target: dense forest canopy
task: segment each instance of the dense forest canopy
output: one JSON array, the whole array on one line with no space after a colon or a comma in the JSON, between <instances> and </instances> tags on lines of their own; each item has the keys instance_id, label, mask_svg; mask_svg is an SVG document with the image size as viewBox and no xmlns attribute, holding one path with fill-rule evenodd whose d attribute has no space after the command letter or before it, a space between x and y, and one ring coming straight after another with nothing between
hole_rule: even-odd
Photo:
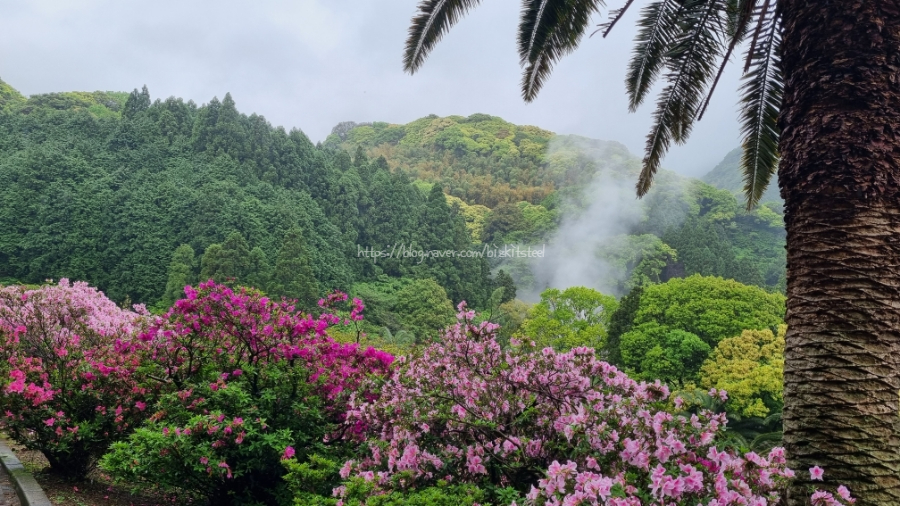
<instances>
[{"instance_id":1,"label":"dense forest canopy","mask_svg":"<svg viewBox=\"0 0 900 506\"><path fill-rule=\"evenodd\" d=\"M422 192L402 171L390 172L384 159L353 158L344 151L314 146L301 131L273 127L261 116L240 114L229 94L202 106L174 98L152 101L146 89L129 94L101 93L62 93L33 96L26 101L4 84L0 119L0 280L38 283L48 278L68 277L90 281L116 299L153 303L163 298L175 250L186 244L198 255L187 271L188 279L201 273L205 252L237 233L243 246L232 240L234 248L256 251L260 265L276 266L290 229L301 229L310 268L321 290L349 289L353 283L382 276L435 278L454 300L466 299L481 305L490 287L488 266L482 259L436 259L419 264L412 259L396 258L375 262L357 256L357 244L383 247L402 242L415 249L466 250L471 242L463 217L439 194ZM259 274L241 266L235 273L251 277ZM207 260L230 251L214 248Z\"/></svg>"}]
</instances>

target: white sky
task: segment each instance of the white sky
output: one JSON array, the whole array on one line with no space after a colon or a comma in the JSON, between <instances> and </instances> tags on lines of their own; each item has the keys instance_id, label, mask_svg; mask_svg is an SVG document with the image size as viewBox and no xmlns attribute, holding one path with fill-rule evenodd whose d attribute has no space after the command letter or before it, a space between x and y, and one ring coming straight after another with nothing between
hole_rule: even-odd
<instances>
[{"instance_id":1,"label":"white sky","mask_svg":"<svg viewBox=\"0 0 900 506\"><path fill-rule=\"evenodd\" d=\"M627 113L624 77L639 11L645 2L635 2L631 11L606 40L598 36L584 40L581 47L559 64L534 103L524 104L519 93L520 74L515 38L520 6L517 0L486 0L447 35L417 75L402 73L402 51L409 22L416 9L417 0L155 0L0 0L0 78L26 95L59 91L129 90L147 84L153 99L176 96L202 103L230 91L241 112L262 114L273 124L300 128L314 141L323 140L337 122L349 120L404 123L429 114L466 116L478 112L499 116L514 123L535 125L556 132L620 141L636 154L641 154L651 122L652 99L636 114ZM662 165L688 175L703 175L739 143L737 116L738 65L732 64L721 82L710 109L685 146L674 146ZM611 0L614 8L625 0ZM595 22L606 21L606 11Z\"/></svg>"}]
</instances>

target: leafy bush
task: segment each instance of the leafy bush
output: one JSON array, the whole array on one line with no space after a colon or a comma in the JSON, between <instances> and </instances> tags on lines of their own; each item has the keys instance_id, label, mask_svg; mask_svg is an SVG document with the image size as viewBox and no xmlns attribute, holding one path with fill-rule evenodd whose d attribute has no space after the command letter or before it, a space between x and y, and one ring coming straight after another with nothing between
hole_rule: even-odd
<instances>
[{"instance_id":1,"label":"leafy bush","mask_svg":"<svg viewBox=\"0 0 900 506\"><path fill-rule=\"evenodd\" d=\"M669 394L665 384L636 382L605 362L599 361L591 348L576 348L563 354L548 348L538 351L516 343L504 350L495 339L496 326L489 323L473 324L474 313L460 306L459 322L445 333L444 338L400 366L382 387L382 395L375 401L355 396L346 423L369 426L368 453L362 459L346 461L340 473L350 480L335 492L350 505L360 492L360 479L368 484L366 505L396 494L413 494L447 482L459 485L473 485L489 493L487 499L500 504L521 503L540 505L610 504L619 505L775 504L793 472L785 467L784 449L775 448L765 457L749 452L742 456L716 448L726 417L702 409L689 417L674 415L662 409ZM525 500L510 499L509 487L515 488L514 494L527 494Z\"/></svg>"},{"instance_id":2,"label":"leafy bush","mask_svg":"<svg viewBox=\"0 0 900 506\"><path fill-rule=\"evenodd\" d=\"M661 284L644 287L629 330L621 335L618 350L610 350L610 354L621 358L624 366L637 377L643 379L658 378L675 383L684 383L695 380L701 366L715 346L723 339L738 335L745 329L767 329L782 324L785 310L785 298L780 294L769 293L759 288L720 278L694 275L682 279L675 278Z\"/></svg>"},{"instance_id":3,"label":"leafy bush","mask_svg":"<svg viewBox=\"0 0 900 506\"><path fill-rule=\"evenodd\" d=\"M528 318L522 325L522 332L537 343L541 347L550 346L558 350L565 350L581 346L587 346L598 348L604 346L611 317L619 305L613 297L589 288L577 286L561 290L550 288L541 293L541 301L534 306Z\"/></svg>"},{"instance_id":4,"label":"leafy bush","mask_svg":"<svg viewBox=\"0 0 900 506\"><path fill-rule=\"evenodd\" d=\"M0 372L4 380L0 392L0 427L12 438L27 448L43 452L55 472L74 477L84 477L111 442L124 437L147 415L146 409L154 391L153 385L139 385L138 378L140 345L131 338L144 323L145 311L133 312L119 308L102 293L82 282L71 283L63 278L57 285L47 285L32 289L21 286L11 286L0 289Z\"/></svg>"},{"instance_id":5,"label":"leafy bush","mask_svg":"<svg viewBox=\"0 0 900 506\"><path fill-rule=\"evenodd\" d=\"M722 340L702 367L700 381L703 387L725 390L730 394L726 408L731 413L747 417L765 417L774 412L779 413L783 406L783 382L785 334L787 327L783 325L778 328L777 335L768 330L745 330L739 336Z\"/></svg>"},{"instance_id":6,"label":"leafy bush","mask_svg":"<svg viewBox=\"0 0 900 506\"><path fill-rule=\"evenodd\" d=\"M180 300L139 337L150 349L152 372L147 374L164 384L166 391L150 419L124 442L116 443L100 465L117 477L159 487L167 491L206 497L214 504L283 504L291 498L283 478L282 459L293 457L303 463L315 453L344 457L344 440L361 432L364 426L343 424L348 392L355 391L367 374L384 375L393 359L390 355L370 348L362 351L356 344L339 344L325 334L342 319L328 311L317 317L297 312L289 301L274 302L251 288L235 291L210 281L186 290L187 299ZM347 300L345 294L334 294L319 303L326 306ZM348 320L360 319L361 303L357 300ZM373 392L362 391L361 398L374 398Z\"/></svg>"}]
</instances>

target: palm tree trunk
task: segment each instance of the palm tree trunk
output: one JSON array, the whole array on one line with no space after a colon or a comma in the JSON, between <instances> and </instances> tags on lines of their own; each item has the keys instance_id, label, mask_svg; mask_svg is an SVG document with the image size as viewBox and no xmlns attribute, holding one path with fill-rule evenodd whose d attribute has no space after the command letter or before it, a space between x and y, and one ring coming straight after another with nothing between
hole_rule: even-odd
<instances>
[{"instance_id":1,"label":"palm tree trunk","mask_svg":"<svg viewBox=\"0 0 900 506\"><path fill-rule=\"evenodd\" d=\"M779 122L782 129L779 181L786 211L788 272L784 426L784 440L790 463L800 478L789 493L789 504L809 504L809 467L817 465L824 469L827 489L843 483L859 498L857 505L900 505L900 234L900 0L778 0L783 19L784 102Z\"/></svg>"}]
</instances>

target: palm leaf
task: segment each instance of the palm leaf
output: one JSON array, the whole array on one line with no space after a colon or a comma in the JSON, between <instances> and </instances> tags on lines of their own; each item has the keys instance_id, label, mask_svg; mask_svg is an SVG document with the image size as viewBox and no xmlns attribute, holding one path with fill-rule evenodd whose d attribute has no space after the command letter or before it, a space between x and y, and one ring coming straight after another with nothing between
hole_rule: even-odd
<instances>
[{"instance_id":1,"label":"palm leaf","mask_svg":"<svg viewBox=\"0 0 900 506\"><path fill-rule=\"evenodd\" d=\"M672 141L683 143L690 134L696 112L703 96L703 92L713 75L717 60L721 58L726 46L724 41L727 19L727 4L725 0L686 0L679 15L682 32L673 42L665 57L669 71L666 76L667 86L661 91L654 117L654 124L647 138L646 150L641 173L637 185L638 196L644 196L649 190L662 158L667 151Z\"/></svg>"},{"instance_id":2,"label":"palm leaf","mask_svg":"<svg viewBox=\"0 0 900 506\"><path fill-rule=\"evenodd\" d=\"M603 30L602 38L606 38L614 27L622 18L634 1L635 0L627 0L626 4L622 7L618 9L610 10L609 15L611 20L606 23L599 24L597 30L590 35L592 36L597 32Z\"/></svg>"},{"instance_id":3,"label":"palm leaf","mask_svg":"<svg viewBox=\"0 0 900 506\"><path fill-rule=\"evenodd\" d=\"M782 99L783 89L780 56L781 39L778 20L774 13L769 13L767 9L761 9L759 36L751 47L753 54L749 54L750 71L745 74L741 102L742 107L741 118L744 150L741 163L748 209L756 205L765 191L776 169L778 161L778 146L780 131L777 121Z\"/></svg>"},{"instance_id":4,"label":"palm leaf","mask_svg":"<svg viewBox=\"0 0 900 506\"><path fill-rule=\"evenodd\" d=\"M714 80L698 113L696 121L701 120L711 100L712 96L737 44L741 42L747 33L752 19L754 8L757 0L729 0L728 10L729 14L728 31L731 41Z\"/></svg>"},{"instance_id":5,"label":"palm leaf","mask_svg":"<svg viewBox=\"0 0 900 506\"><path fill-rule=\"evenodd\" d=\"M524 100L530 102L535 98L545 79L551 73L553 65L562 57L574 50L578 45L590 21L591 16L603 5L602 0L523 0L518 40L520 63L524 68L521 86Z\"/></svg>"},{"instance_id":6,"label":"palm leaf","mask_svg":"<svg viewBox=\"0 0 900 506\"><path fill-rule=\"evenodd\" d=\"M635 41L635 46L626 77L626 87L629 98L629 110L634 113L640 105L665 64L665 56L671 44L676 38L680 30L678 22L678 13L680 9L680 3L676 0L659 0L647 6L642 12L641 18L638 24L640 29Z\"/></svg>"},{"instance_id":7,"label":"palm leaf","mask_svg":"<svg viewBox=\"0 0 900 506\"><path fill-rule=\"evenodd\" d=\"M404 70L412 74L420 68L429 53L440 40L458 20L470 10L479 4L481 0L422 0L418 6L418 13L412 20L404 53Z\"/></svg>"}]
</instances>

